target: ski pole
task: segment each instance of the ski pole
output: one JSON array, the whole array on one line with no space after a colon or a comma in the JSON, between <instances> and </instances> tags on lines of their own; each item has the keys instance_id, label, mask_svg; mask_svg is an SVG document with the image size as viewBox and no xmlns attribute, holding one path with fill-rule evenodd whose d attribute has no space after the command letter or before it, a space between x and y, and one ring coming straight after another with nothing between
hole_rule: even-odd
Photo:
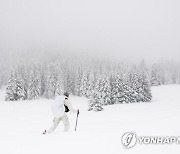
<instances>
[{"instance_id":1,"label":"ski pole","mask_svg":"<svg viewBox=\"0 0 180 154\"><path fill-rule=\"evenodd\" d=\"M76 120L75 130L76 132L77 126L78 119L79 111L78 109Z\"/></svg>"}]
</instances>

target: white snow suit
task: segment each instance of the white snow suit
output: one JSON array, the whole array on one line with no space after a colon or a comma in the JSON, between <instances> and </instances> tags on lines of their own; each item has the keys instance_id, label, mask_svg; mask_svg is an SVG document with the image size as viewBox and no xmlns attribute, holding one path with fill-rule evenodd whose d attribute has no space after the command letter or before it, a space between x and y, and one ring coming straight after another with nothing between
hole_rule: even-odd
<instances>
[{"instance_id":1,"label":"white snow suit","mask_svg":"<svg viewBox=\"0 0 180 154\"><path fill-rule=\"evenodd\" d=\"M64 131L68 131L69 129L69 120L67 114L65 113L65 109L64 105L65 105L69 108L70 112L77 113L77 112L78 111L73 109L71 104L68 99L66 99L62 96L57 96L55 100L53 102L51 107L52 111L54 117L53 124L50 128L51 129L47 130L47 133L52 133L57 127L61 120L63 122L64 126Z\"/></svg>"}]
</instances>

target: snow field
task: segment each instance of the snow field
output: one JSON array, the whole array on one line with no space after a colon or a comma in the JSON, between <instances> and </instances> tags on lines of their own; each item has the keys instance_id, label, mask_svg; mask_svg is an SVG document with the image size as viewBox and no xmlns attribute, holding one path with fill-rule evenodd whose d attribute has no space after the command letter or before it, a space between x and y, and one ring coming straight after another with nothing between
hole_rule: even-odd
<instances>
[{"instance_id":1,"label":"snow field","mask_svg":"<svg viewBox=\"0 0 180 154\"><path fill-rule=\"evenodd\" d=\"M75 153L81 154L88 153L92 154L101 153L106 154L113 153L136 153L140 154L149 153L180 153L180 145L173 144L173 145L137 145L131 149L124 149L121 143L121 136L128 131L132 131L136 132L137 136L180 136L180 127L179 123L180 117L180 97L179 93L180 89L180 85L170 85L166 86L152 87L153 99L151 103L118 104L104 107L104 111L100 112L87 112L87 99L73 96L71 96L71 100L72 104L75 109L79 108L80 110L77 132L74 131L76 116L76 114L69 114L70 124L70 131L65 133L63 131L63 126L61 122L53 134L42 135L43 131L51 126L53 118L51 113L50 106L52 100L42 99L30 101L8 102L4 102L4 90L0 91L0 137L0 153L5 154L30 154L43 153L43 154Z\"/></svg>"}]
</instances>

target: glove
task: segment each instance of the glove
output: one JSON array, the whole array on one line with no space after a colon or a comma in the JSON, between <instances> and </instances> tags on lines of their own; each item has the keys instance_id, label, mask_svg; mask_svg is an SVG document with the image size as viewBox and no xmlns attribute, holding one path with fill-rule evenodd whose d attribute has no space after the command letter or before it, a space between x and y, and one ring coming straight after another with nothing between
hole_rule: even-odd
<instances>
[{"instance_id":1,"label":"glove","mask_svg":"<svg viewBox=\"0 0 180 154\"><path fill-rule=\"evenodd\" d=\"M77 111L77 114L79 114L79 108Z\"/></svg>"}]
</instances>

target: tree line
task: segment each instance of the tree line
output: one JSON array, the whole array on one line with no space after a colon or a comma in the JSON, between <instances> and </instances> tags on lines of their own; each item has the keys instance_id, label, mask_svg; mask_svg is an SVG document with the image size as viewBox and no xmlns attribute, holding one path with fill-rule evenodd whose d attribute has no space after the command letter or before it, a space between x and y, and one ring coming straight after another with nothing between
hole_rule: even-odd
<instances>
[{"instance_id":1,"label":"tree line","mask_svg":"<svg viewBox=\"0 0 180 154\"><path fill-rule=\"evenodd\" d=\"M44 97L49 99L53 99L57 95L61 95L65 91L66 91L73 95L79 96L83 96L89 98L89 110L93 110L97 111L102 110L104 105L108 105L120 103L126 103L147 102L151 101L152 97L151 91L150 87L165 84L173 84L180 83L180 78L178 70L174 65L165 63L160 63L154 64L150 67L147 66L144 61L137 65L128 65L121 63L116 63L93 61L89 62L79 63L76 61L61 60L54 62L47 62L35 64L27 65L19 65L13 68L9 71L9 75L6 86L6 101L27 100L37 99L40 97Z\"/></svg>"}]
</instances>

